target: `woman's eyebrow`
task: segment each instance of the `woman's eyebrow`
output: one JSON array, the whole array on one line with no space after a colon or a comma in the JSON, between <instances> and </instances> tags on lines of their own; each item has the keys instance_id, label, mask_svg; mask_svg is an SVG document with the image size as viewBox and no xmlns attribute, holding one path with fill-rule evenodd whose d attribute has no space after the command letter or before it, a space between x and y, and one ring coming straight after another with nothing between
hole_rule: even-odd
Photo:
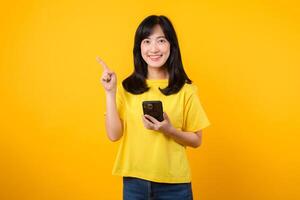
<instances>
[{"instance_id":1,"label":"woman's eyebrow","mask_svg":"<svg viewBox=\"0 0 300 200\"><path fill-rule=\"evenodd\" d=\"M153 39L151 38L155 39L166 38L165 36L161 35L162 36L158 36L154 38L155 37L151 36L153 37L149 36L144 39Z\"/></svg>"}]
</instances>

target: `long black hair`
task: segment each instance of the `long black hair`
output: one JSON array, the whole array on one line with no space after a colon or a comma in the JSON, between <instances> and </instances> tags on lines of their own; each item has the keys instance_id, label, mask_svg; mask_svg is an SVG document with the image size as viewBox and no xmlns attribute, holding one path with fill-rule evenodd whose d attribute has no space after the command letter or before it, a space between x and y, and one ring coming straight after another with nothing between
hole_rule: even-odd
<instances>
[{"instance_id":1,"label":"long black hair","mask_svg":"<svg viewBox=\"0 0 300 200\"><path fill-rule=\"evenodd\" d=\"M122 84L125 90L133 94L141 94L149 90L146 82L148 71L147 64L142 57L141 52L141 44L142 40L148 37L152 33L154 25L159 25L162 29L166 38L170 44L170 54L165 64L168 72L169 76L168 86L163 89L159 88L161 92L165 95L169 95L177 93L182 88L185 83L191 84L192 82L188 77L184 70L182 62L177 36L173 26L170 20L165 16L152 15L145 18L138 27L135 34L134 46L133 50L134 60L134 72L130 76L123 80Z\"/></svg>"}]
</instances>

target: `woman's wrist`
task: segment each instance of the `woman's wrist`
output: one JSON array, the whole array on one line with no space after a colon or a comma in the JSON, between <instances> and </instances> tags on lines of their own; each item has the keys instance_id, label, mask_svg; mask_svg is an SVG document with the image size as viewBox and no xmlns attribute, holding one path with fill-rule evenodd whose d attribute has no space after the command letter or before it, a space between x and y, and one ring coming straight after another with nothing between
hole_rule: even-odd
<instances>
[{"instance_id":1,"label":"woman's wrist","mask_svg":"<svg viewBox=\"0 0 300 200\"><path fill-rule=\"evenodd\" d=\"M165 135L171 137L176 134L177 130L175 127L171 126L167 128L164 132Z\"/></svg>"},{"instance_id":2,"label":"woman's wrist","mask_svg":"<svg viewBox=\"0 0 300 200\"><path fill-rule=\"evenodd\" d=\"M116 91L106 91L105 94L106 94L106 98L115 98L116 96Z\"/></svg>"}]
</instances>

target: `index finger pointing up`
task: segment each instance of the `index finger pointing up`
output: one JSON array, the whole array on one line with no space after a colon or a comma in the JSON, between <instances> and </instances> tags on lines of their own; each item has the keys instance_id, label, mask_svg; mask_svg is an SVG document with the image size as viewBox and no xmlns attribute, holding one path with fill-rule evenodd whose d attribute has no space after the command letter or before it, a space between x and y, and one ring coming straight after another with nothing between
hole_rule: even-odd
<instances>
[{"instance_id":1,"label":"index finger pointing up","mask_svg":"<svg viewBox=\"0 0 300 200\"><path fill-rule=\"evenodd\" d=\"M109 71L110 71L108 67L104 61L98 56L96 56L96 59L98 63L102 66L104 70Z\"/></svg>"}]
</instances>

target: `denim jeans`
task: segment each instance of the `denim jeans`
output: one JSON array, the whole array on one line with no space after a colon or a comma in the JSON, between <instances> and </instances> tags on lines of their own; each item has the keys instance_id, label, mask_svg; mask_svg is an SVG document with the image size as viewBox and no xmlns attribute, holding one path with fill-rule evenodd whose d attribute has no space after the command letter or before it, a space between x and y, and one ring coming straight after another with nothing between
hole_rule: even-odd
<instances>
[{"instance_id":1,"label":"denim jeans","mask_svg":"<svg viewBox=\"0 0 300 200\"><path fill-rule=\"evenodd\" d=\"M159 183L146 180L132 177L123 177L123 200L193 200L192 190L191 183L178 183L174 184L168 183Z\"/></svg>"}]
</instances>

